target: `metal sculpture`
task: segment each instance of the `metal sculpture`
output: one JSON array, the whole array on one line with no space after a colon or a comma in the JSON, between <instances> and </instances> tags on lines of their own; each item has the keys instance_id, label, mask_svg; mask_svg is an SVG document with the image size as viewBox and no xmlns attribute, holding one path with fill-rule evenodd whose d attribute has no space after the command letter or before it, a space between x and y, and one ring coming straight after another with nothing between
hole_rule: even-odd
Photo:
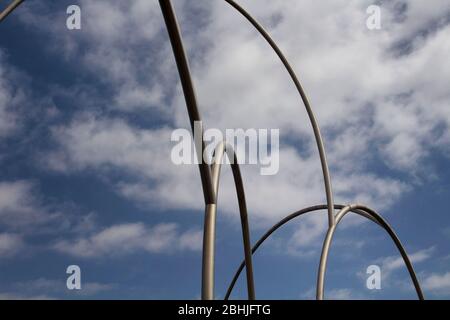
<instances>
[{"instance_id":1,"label":"metal sculpture","mask_svg":"<svg viewBox=\"0 0 450 320\"><path fill-rule=\"evenodd\" d=\"M366 207L357 205L349 206L335 204L334 208L340 210L344 209L349 210L345 213L353 212L374 222L387 231L400 253L407 267L418 297L421 300L425 299L411 263L407 254L400 241L391 227L381 216L372 210ZM254 254L263 243L276 231L284 225L296 218L308 213L317 211L327 209L327 205L317 205L302 209L291 214L281 220L268 230L255 244L252 249L252 254ZM245 266L245 261L242 261L235 274L229 286L224 299L228 300L238 279L240 274ZM322 278L320 288L320 295L319 299L323 299L323 290L324 282ZM332 235L325 240L331 242L332 237L335 228L329 233ZM326 264L322 273L317 273L322 277L324 277ZM327 255L330 247L328 243L326 256ZM326 259L321 259L322 263L326 263ZM339 219L339 222L342 218L342 215Z\"/></svg>"},{"instance_id":2,"label":"metal sculpture","mask_svg":"<svg viewBox=\"0 0 450 320\"><path fill-rule=\"evenodd\" d=\"M210 166L204 161L200 161L199 167L205 206L202 266L202 299L207 300L214 299L214 272L216 216L221 164L225 152L231 161L231 166L239 205L244 249L244 259L238 268L225 295L225 301L229 298L236 282L242 270L246 267L248 300L256 299L253 273L252 254L279 228L293 219L307 213L327 209L328 223L328 230L323 245L317 277L316 298L321 301L324 297L324 286L328 255L335 230L342 219L348 212L353 212L372 221L383 228L389 235L399 251L407 268L419 299L425 299L411 262L397 235L387 222L375 211L365 206L356 204L346 206L334 204L331 181L326 156L324 145L320 129L306 95L295 73L283 53L262 26L244 9L232 0L223 0L235 9L250 22L273 49L283 64L292 79L306 109L313 131L319 154L324 182L327 204L304 208L286 217L276 224L265 233L252 248L250 242L250 234L244 188L237 157L231 146L224 142L217 146L214 156L214 163ZM200 113L198 109L196 95L176 15L170 0L159 0L159 2L171 43L179 74L192 130L195 122L201 123ZM0 22L24 1L14 0L0 15ZM205 146L203 138L203 129L202 134L201 148L196 149L197 157L203 157ZM336 215L334 209L340 210Z\"/></svg>"},{"instance_id":3,"label":"metal sculpture","mask_svg":"<svg viewBox=\"0 0 450 320\"><path fill-rule=\"evenodd\" d=\"M327 201L327 205L312 207L301 210L286 218L272 228L262 237L251 251L250 255L277 229L295 217L304 213L326 208L328 215L328 231L323 245L317 279L316 298L321 301L324 297L324 283L328 253L330 249L332 237L338 224L347 213L352 211L378 224L386 230L396 245L408 269L419 299L423 299L424 297L412 265L400 241L392 229L383 218L370 208L360 205L334 205L331 182L324 145L320 129L306 95L295 73L283 53L262 26L242 7L232 0L224 0L248 20L257 30L274 50L288 72L300 96L305 107L312 126L315 139L318 149L321 163ZM212 183L211 178L210 168L200 163L200 170L205 201L205 220L203 250L202 299L214 299L214 245L215 219L219 176L216 172ZM195 98L195 93L190 74L175 13L170 0L159 0L161 8L178 67L192 128L193 128L193 118L198 121L200 117ZM249 300L255 298L253 283L253 270L247 242L249 236L248 223L244 223L241 213L241 219L244 238L244 244L245 258L238 269L224 299L228 299L240 273L245 266L247 274L247 288ZM239 199L245 199L243 185L239 183L239 188L235 177L236 188ZM202 150L196 150L202 157L205 146L202 138ZM334 208L341 210L335 215ZM239 168L237 162L233 167ZM209 204L208 199L214 202Z\"/></svg>"}]
</instances>

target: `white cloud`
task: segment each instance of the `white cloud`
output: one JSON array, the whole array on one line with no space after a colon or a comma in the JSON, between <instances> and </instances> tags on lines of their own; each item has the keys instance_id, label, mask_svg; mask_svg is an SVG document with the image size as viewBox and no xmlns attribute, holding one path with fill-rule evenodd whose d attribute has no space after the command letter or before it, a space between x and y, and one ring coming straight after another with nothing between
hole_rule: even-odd
<instances>
[{"instance_id":1,"label":"white cloud","mask_svg":"<svg viewBox=\"0 0 450 320\"><path fill-rule=\"evenodd\" d=\"M6 233L0 233L0 257L2 257L9 256L14 254L22 248L24 244L23 240L20 236L16 234Z\"/></svg>"},{"instance_id":2,"label":"white cloud","mask_svg":"<svg viewBox=\"0 0 450 320\"><path fill-rule=\"evenodd\" d=\"M435 0L426 3L395 1L383 4L382 30L373 32L366 28L366 9L370 2L340 0L332 2L265 1L264 5L248 2L244 4L267 28L297 70L323 129L337 202L361 202L383 211L413 187L413 175L420 174L431 150L449 150L450 134L449 90L450 70L447 60L450 49L449 25L443 22L450 11L447 1ZM290 140L280 153L280 174L270 177L259 177L257 168L243 167L250 216L261 225L307 205L317 204L325 199L317 153L305 111L287 75L268 46L240 16L222 1L202 3L203 9L187 1L180 1L176 6L185 38L197 89L201 111L207 127L281 128L282 138ZM115 108L128 111L148 109L177 127L187 127L188 121L176 71L160 12L156 2L135 1L129 6L119 1L82 1L81 7L89 23L80 38L53 28L56 24L44 23L52 19L50 15L22 13L23 21L40 30L50 28L66 54L79 59L80 66L112 89L113 96L97 100L108 106L111 101ZM50 167L61 171L118 168L133 176L114 183L115 190L134 201L151 203L164 209L181 208L201 210L202 200L197 167L173 167L169 160L169 129L140 129L123 120L111 119L102 114L98 117L85 115L53 130L61 149L49 156ZM236 203L230 175L226 168L218 206L236 217ZM325 230L326 220L307 216L306 224L313 227L296 232L298 243L310 243ZM375 161L403 174L403 181L371 168ZM189 15L199 9L205 18L194 22ZM302 147L301 151L290 147L294 142ZM143 43L153 50L143 50ZM426 176L432 176L428 165Z\"/></svg>"},{"instance_id":3,"label":"white cloud","mask_svg":"<svg viewBox=\"0 0 450 320\"><path fill-rule=\"evenodd\" d=\"M35 193L33 183L25 180L18 180L20 181L4 182L6 181L0 182L0 223L14 227L22 227L30 225L37 225L45 223L53 218L51 214L47 213Z\"/></svg>"},{"instance_id":4,"label":"white cloud","mask_svg":"<svg viewBox=\"0 0 450 320\"><path fill-rule=\"evenodd\" d=\"M360 293L355 290L356 289L344 288L339 289L335 288L337 289L331 289L327 290L325 294L325 298L328 300L362 300L367 299L369 298ZM309 300L315 299L316 297L316 289L314 286L301 295L301 298Z\"/></svg>"},{"instance_id":5,"label":"white cloud","mask_svg":"<svg viewBox=\"0 0 450 320\"><path fill-rule=\"evenodd\" d=\"M426 277L423 281L422 285L425 290L429 290L431 292L435 294L446 295L450 295L450 272L447 272L442 274L434 273Z\"/></svg>"},{"instance_id":6,"label":"white cloud","mask_svg":"<svg viewBox=\"0 0 450 320\"><path fill-rule=\"evenodd\" d=\"M122 169L127 175L115 184L117 191L127 198L153 207L194 209L202 211L201 185L196 165L175 166L170 159L171 144L170 139L171 130L167 128L155 129L140 129L118 119L102 119L91 114L85 114L65 126L59 126L53 130L54 137L61 147L58 151L44 157L51 169L67 172L85 169L106 172ZM258 224L262 226L272 221L274 217L280 217L303 206L323 202L323 190L320 167L314 156L304 157L291 147L281 149L280 158L282 165L278 174L273 176L259 176L259 167L246 165L242 167L249 211L252 217L258 217ZM378 208L385 208L405 191L406 185L397 181L368 174L360 173L351 175L336 180L335 187L338 201L357 201L372 204L378 203ZM219 200L219 209L236 216L236 197L234 189L229 187L232 183L232 176L229 168L225 167L222 174L223 180ZM305 217L309 225L314 224L317 237L324 230L326 222L313 217ZM311 229L301 230L302 237L308 237Z\"/></svg>"},{"instance_id":7,"label":"white cloud","mask_svg":"<svg viewBox=\"0 0 450 320\"><path fill-rule=\"evenodd\" d=\"M144 250L153 253L172 252L182 250L191 250L196 251L201 249L202 241L201 232L196 230L189 230L181 233L177 224L159 224L150 228L141 223L131 223L116 225L105 229L88 237L77 238L72 241L63 240L56 243L53 247L58 251L75 256L88 258L89 257L112 256L122 255L140 250Z\"/></svg>"},{"instance_id":8,"label":"white cloud","mask_svg":"<svg viewBox=\"0 0 450 320\"><path fill-rule=\"evenodd\" d=\"M334 300L354 300L363 299L362 297L354 293L355 289L350 289L344 288L346 289L333 289L328 291L330 292L327 292L327 299Z\"/></svg>"},{"instance_id":9,"label":"white cloud","mask_svg":"<svg viewBox=\"0 0 450 320\"><path fill-rule=\"evenodd\" d=\"M398 256L393 256L385 257L379 260L381 264L381 269L383 280L384 281L388 280L394 271L402 268L406 268L403 259L400 255L396 255ZM413 265L423 262L431 258L435 251L435 247L431 247L429 248L417 251L408 255Z\"/></svg>"},{"instance_id":10,"label":"white cloud","mask_svg":"<svg viewBox=\"0 0 450 320\"><path fill-rule=\"evenodd\" d=\"M167 73L159 71L170 57L167 53L169 48L168 44L163 48L156 38L162 31L162 19L157 2L153 1L138 0L131 3L125 3L121 1L109 1L101 0L93 2L84 0L77 4L81 7L82 21L87 22L82 24L82 32L74 33L65 28L65 15L58 12L48 10L49 4L33 3L16 11L20 20L32 30L43 32L54 41L46 48L52 53L56 53L70 63L76 63L87 72L99 78L101 83L113 89L111 97L106 98L110 107L124 111L136 110L143 112L158 107L162 102L165 92L157 78L165 77ZM90 50L85 50L84 46L88 46Z\"/></svg>"}]
</instances>

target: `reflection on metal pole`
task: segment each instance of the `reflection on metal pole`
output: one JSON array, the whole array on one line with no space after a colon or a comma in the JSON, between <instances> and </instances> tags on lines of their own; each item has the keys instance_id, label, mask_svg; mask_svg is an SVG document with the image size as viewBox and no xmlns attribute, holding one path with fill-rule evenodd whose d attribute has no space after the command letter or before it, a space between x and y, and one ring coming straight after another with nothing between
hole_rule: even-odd
<instances>
[{"instance_id":1,"label":"reflection on metal pole","mask_svg":"<svg viewBox=\"0 0 450 320\"><path fill-rule=\"evenodd\" d=\"M0 22L1 22L17 7L25 0L14 0L14 1L0 13Z\"/></svg>"}]
</instances>

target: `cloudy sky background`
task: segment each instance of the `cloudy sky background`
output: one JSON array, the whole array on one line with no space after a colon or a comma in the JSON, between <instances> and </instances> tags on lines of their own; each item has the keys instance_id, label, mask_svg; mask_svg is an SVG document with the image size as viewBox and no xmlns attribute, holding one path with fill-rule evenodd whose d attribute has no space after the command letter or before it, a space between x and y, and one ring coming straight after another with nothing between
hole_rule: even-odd
<instances>
[{"instance_id":1,"label":"cloudy sky background","mask_svg":"<svg viewBox=\"0 0 450 320\"><path fill-rule=\"evenodd\" d=\"M200 294L201 253L203 206L200 179L196 165L176 166L170 160L172 129L190 127L171 48L157 1L46 1L28 0L0 26L0 298L88 298L197 299ZM448 0L378 1L382 11L382 30L367 30L367 8L373 1L244 0L240 1L270 32L298 73L313 106L324 135L337 203L363 202L378 211L392 224L411 256L427 298L450 298L450 220L447 200L450 196L450 89L450 4ZM277 220L300 208L325 202L320 164L308 118L287 73L269 47L247 22L222 0L174 0L185 40L206 128L280 128L280 172L273 176L261 176L257 165L243 165L242 170L247 196L253 243ZM325 297L367 299L416 298L407 273L393 245L378 227L349 215L338 230L329 261ZM279 231L255 257L257 298L312 299L321 245L328 223L324 212L307 215ZM243 255L237 204L230 169L224 168L219 201L216 296L222 297ZM65 289L66 267L72 264L81 266L83 290L75 292ZM366 268L373 263L382 266L382 290L371 291L365 288ZM82 7L82 30L66 29L66 9L72 3ZM241 279L233 297L245 299L245 279Z\"/></svg>"}]
</instances>

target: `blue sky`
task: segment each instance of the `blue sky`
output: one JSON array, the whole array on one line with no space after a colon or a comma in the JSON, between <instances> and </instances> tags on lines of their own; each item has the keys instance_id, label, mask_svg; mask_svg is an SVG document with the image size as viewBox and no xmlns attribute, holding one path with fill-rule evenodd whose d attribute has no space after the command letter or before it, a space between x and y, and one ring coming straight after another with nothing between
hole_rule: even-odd
<instances>
[{"instance_id":1,"label":"blue sky","mask_svg":"<svg viewBox=\"0 0 450 320\"><path fill-rule=\"evenodd\" d=\"M129 7L122 1L46 1L28 0L0 26L0 298L127 299L197 299L200 295L201 252L203 208L200 179L196 165L175 166L170 160L172 130L189 126L175 64L157 1L134 0ZM381 30L366 29L368 1L263 1L246 1L240 2L264 24L291 61L305 87L324 134L337 203L365 203L381 213L396 230L413 261L427 298L442 299L450 298L450 220L447 200L450 196L450 92L447 87L450 82L450 7L447 0L419 1L378 1L382 11ZM210 128L280 128L280 172L273 176L260 176L258 166L245 164L242 168L247 197L253 243L277 220L300 208L325 202L319 160L306 114L286 72L264 41L223 1L198 1L174 0L186 43L205 125ZM340 299L415 299L415 293L393 245L379 227L349 215L337 231L329 261L325 297ZM306 215L278 231L254 257L257 299L313 299L320 248L327 224L325 212ZM229 168L224 168L219 204L216 270L216 296L222 297L243 255L237 204ZM70 292L66 287L66 267L73 264L81 266L83 290ZM366 268L375 263L382 269L382 290L366 289ZM66 8L73 3L81 6L82 30L66 29ZM246 298L245 279L241 277L233 298Z\"/></svg>"}]
</instances>

